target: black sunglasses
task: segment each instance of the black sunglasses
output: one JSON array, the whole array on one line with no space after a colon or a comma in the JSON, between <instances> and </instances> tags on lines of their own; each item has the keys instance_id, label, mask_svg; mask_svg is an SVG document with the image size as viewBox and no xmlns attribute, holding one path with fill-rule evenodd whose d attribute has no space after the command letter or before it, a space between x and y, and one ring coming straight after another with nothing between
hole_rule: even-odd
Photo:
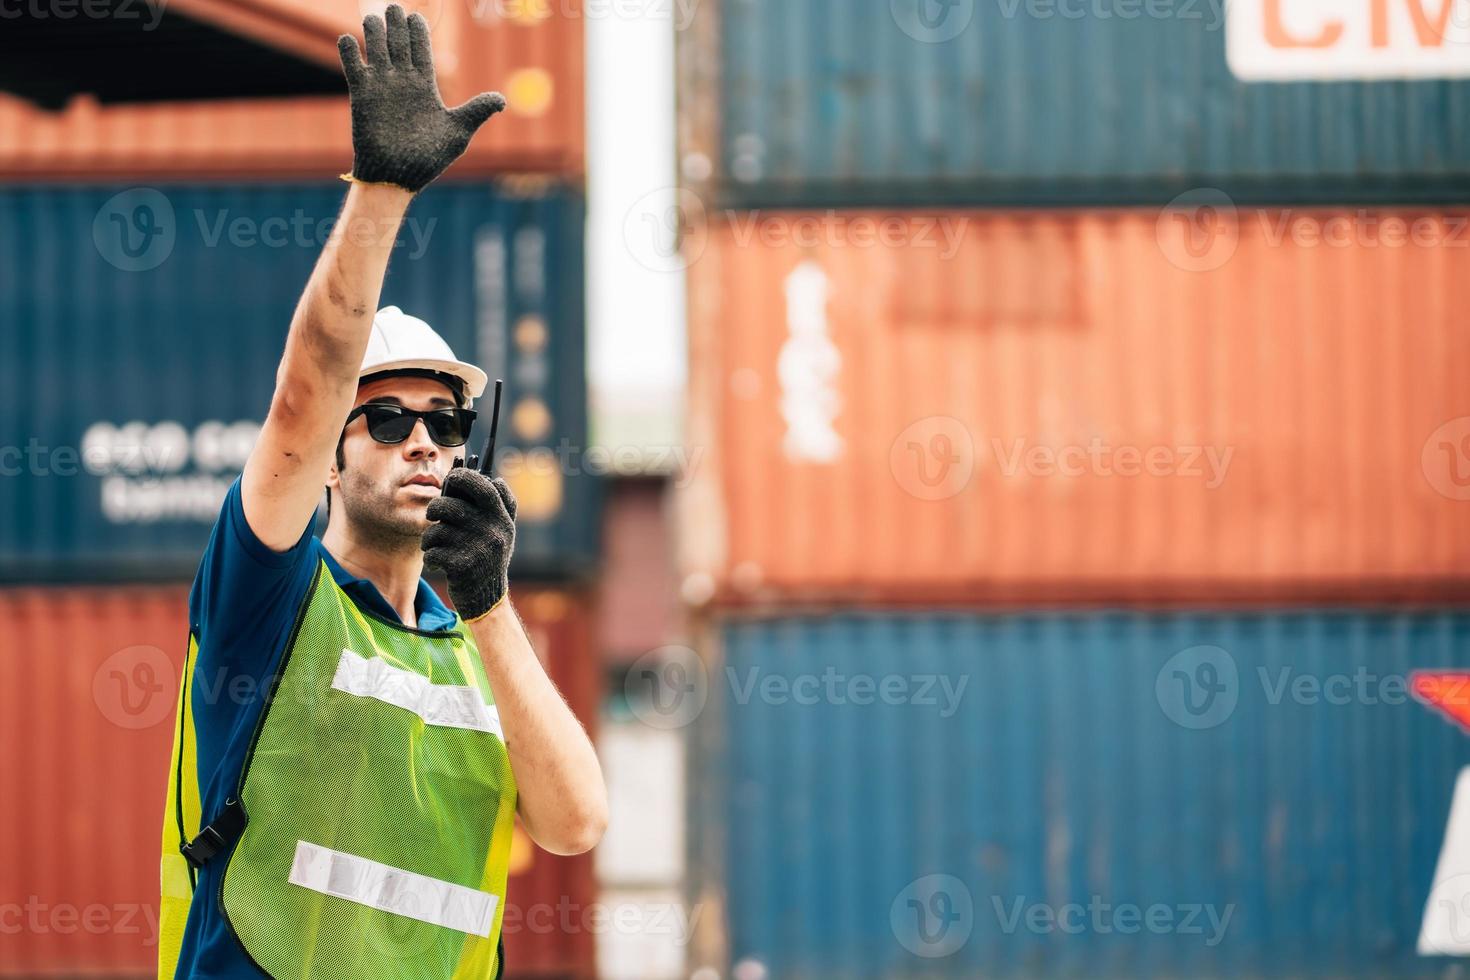
<instances>
[{"instance_id":1,"label":"black sunglasses","mask_svg":"<svg viewBox=\"0 0 1470 980\"><path fill-rule=\"evenodd\" d=\"M418 420L423 420L432 441L442 447L458 447L466 444L477 413L472 410L459 408L416 411L397 405L368 403L355 408L347 418L344 428L359 416L365 416L369 434L377 442L390 445L402 443L412 432Z\"/></svg>"}]
</instances>

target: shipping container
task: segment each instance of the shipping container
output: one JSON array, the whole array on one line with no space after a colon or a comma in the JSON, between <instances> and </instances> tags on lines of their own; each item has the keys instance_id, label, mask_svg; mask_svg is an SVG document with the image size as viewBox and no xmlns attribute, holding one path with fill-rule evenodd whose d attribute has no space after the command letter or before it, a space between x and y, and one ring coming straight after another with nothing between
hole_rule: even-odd
<instances>
[{"instance_id":1,"label":"shipping container","mask_svg":"<svg viewBox=\"0 0 1470 980\"><path fill-rule=\"evenodd\" d=\"M791 978L962 977L1344 977L1443 976L1457 968L1414 952L1458 771L1470 761L1470 738L1409 698L1408 674L1416 668L1470 663L1470 613L1351 610L1231 613L1113 611L1007 615L837 611L828 615L724 619L708 667L709 704L695 725L692 824L710 830L695 856L707 915L726 916L729 962L704 964L739 975Z\"/></svg>"},{"instance_id":2,"label":"shipping container","mask_svg":"<svg viewBox=\"0 0 1470 980\"><path fill-rule=\"evenodd\" d=\"M684 117L681 127L686 176L713 178L708 187L723 203L742 207L995 204L1028 205L1160 203L1187 189L1211 185L1253 202L1463 202L1470 193L1470 132L1462 124L1470 97L1462 17L1437 33L1422 10L1412 22L1413 5L1358 0L1283 13L1279 0L1214 3L1089 4L1027 0L993 3L898 0L876 3L728 0L697 5L692 29L680 32ZM1329 60L1317 79L1263 80L1243 64L1254 51L1285 61L1301 57L1305 54ZM1285 40L1270 32L1285 17Z\"/></svg>"},{"instance_id":3,"label":"shipping container","mask_svg":"<svg viewBox=\"0 0 1470 980\"><path fill-rule=\"evenodd\" d=\"M4 745L4 804L0 808L0 867L4 867L5 949L0 964L2 976L81 975L152 976L156 973L159 881L157 847L178 685L187 628L187 587L181 585L0 589L0 614L8 628L0 652L0 743ZM593 975L595 936L535 910L589 907L596 897L590 854L567 860L541 851L521 835L509 887L506 930L507 976L583 980ZM595 732L601 678L592 643L592 608L585 594L571 590L513 586L512 599L548 671L584 725Z\"/></svg>"},{"instance_id":4,"label":"shipping container","mask_svg":"<svg viewBox=\"0 0 1470 980\"><path fill-rule=\"evenodd\" d=\"M279 359L295 305L341 206L345 184L26 188L0 191L0 265L8 275L0 299L0 459L10 492L0 523L0 577L10 581L192 577L227 486L237 477L271 401ZM596 468L586 462L582 198L566 188L502 185L433 187L417 200L401 231L381 299L429 320L457 352L507 383L496 456L520 501L515 572L523 578L582 574L596 558L600 528ZM489 417L471 447L479 451Z\"/></svg>"},{"instance_id":5,"label":"shipping container","mask_svg":"<svg viewBox=\"0 0 1470 980\"><path fill-rule=\"evenodd\" d=\"M599 580L600 633L598 646L606 663L629 665L645 654L676 639L680 632L678 587L674 565L673 526L667 481L660 478L618 478L609 480L605 490L602 575Z\"/></svg>"},{"instance_id":6,"label":"shipping container","mask_svg":"<svg viewBox=\"0 0 1470 980\"><path fill-rule=\"evenodd\" d=\"M344 80L339 95L107 105L83 94L55 113L0 93L0 180L112 179L157 180L295 178L328 179L352 169L350 119ZM461 179L513 171L550 173L579 179L584 163L584 108L583 15L579 0L556 3L454 3L443 0L412 0L405 6L421 11L431 23L440 86L446 103L453 106L486 89L503 91L509 109L487 124L449 175ZM234 28L257 34L268 25L270 42L314 62L325 57L337 73L335 35L361 29L356 3L307 4L298 0L271 0L266 9L255 11L254 24ZM193 0L226 28L242 15L239 5ZM363 11L384 6L366 3Z\"/></svg>"},{"instance_id":7,"label":"shipping container","mask_svg":"<svg viewBox=\"0 0 1470 980\"><path fill-rule=\"evenodd\" d=\"M503 929L508 978L537 978L541 980L592 980L595 974L597 885L592 853L569 857L554 856L535 847L518 827L521 846L513 855ZM512 597L532 643L564 698L595 741L603 686L601 667L594 639L596 631L594 601L587 593L557 589L512 589Z\"/></svg>"},{"instance_id":8,"label":"shipping container","mask_svg":"<svg viewBox=\"0 0 1470 980\"><path fill-rule=\"evenodd\" d=\"M741 602L884 598L896 602L1233 601L1465 596L1470 574L1470 405L1464 397L1470 340L1454 297L1470 273L1470 213L1451 212L1267 210L1221 206L1217 211L728 213L691 237L690 445L703 454L680 503L685 596Z\"/></svg>"}]
</instances>

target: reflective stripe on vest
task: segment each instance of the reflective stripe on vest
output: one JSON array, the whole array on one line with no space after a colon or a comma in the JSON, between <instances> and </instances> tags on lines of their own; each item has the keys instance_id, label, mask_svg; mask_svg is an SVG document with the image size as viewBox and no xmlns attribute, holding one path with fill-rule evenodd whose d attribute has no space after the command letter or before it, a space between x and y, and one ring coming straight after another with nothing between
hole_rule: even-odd
<instances>
[{"instance_id":1,"label":"reflective stripe on vest","mask_svg":"<svg viewBox=\"0 0 1470 980\"><path fill-rule=\"evenodd\" d=\"M331 685L333 689L362 697L372 698L413 712L428 724L469 729L491 733L503 739L498 711L493 705L486 705L478 688L465 685L434 684L424 676L393 665L380 658L367 658L349 649L344 649Z\"/></svg>"},{"instance_id":2,"label":"reflective stripe on vest","mask_svg":"<svg viewBox=\"0 0 1470 980\"><path fill-rule=\"evenodd\" d=\"M447 928L484 937L489 936L497 900L496 896L299 840L289 879L291 883L322 893Z\"/></svg>"}]
</instances>

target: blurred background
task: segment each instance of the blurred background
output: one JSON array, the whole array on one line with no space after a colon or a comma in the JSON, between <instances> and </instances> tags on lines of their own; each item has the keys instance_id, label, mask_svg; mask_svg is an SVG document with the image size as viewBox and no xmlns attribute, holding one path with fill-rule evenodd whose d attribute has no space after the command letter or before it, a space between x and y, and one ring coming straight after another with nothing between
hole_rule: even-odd
<instances>
[{"instance_id":1,"label":"blurred background","mask_svg":"<svg viewBox=\"0 0 1470 980\"><path fill-rule=\"evenodd\" d=\"M594 735L609 782L614 819L593 855L557 859L518 837L504 925L510 976L530 978L1465 977L1470 936L1470 744L1470 317L1470 0L1201 0L407 0L430 21L446 102L500 88L511 106L412 207L383 292L508 386L498 466L521 500L512 594L550 673ZM354 0L0 0L0 975L151 976L156 958L159 831L191 580L218 508L256 438L295 301L337 215L351 163L349 119L334 39L385 5Z\"/></svg>"}]
</instances>

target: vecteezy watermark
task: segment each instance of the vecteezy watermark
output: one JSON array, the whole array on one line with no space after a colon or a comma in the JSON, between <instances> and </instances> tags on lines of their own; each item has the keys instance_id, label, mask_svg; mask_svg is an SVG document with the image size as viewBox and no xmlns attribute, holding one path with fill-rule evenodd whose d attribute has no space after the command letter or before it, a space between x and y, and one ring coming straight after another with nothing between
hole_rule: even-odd
<instances>
[{"instance_id":1,"label":"vecteezy watermark","mask_svg":"<svg viewBox=\"0 0 1470 980\"><path fill-rule=\"evenodd\" d=\"M1154 903L1143 905L1128 902L1114 903L1094 894L1086 903L1067 903L1056 905L1040 902L1029 902L1024 895L1008 899L992 895L991 903L1002 933L1012 935L1022 931L1040 935L1059 933L1067 935L1134 935L1144 932L1156 935L1199 936L1206 947L1213 948L1223 940L1235 910L1233 902L1222 907L1206 903Z\"/></svg>"},{"instance_id":2,"label":"vecteezy watermark","mask_svg":"<svg viewBox=\"0 0 1470 980\"><path fill-rule=\"evenodd\" d=\"M918 500L943 501L965 492L985 464L979 449L988 449L997 472L1003 478L1068 479L1147 478L1197 481L1207 490L1216 490L1225 482L1235 455L1235 447L1202 445L1113 445L1098 437L1078 444L1048 444L1033 442L1029 437L991 438L979 448L967 424L950 416L932 416L912 422L900 432L889 447L889 470L900 487Z\"/></svg>"},{"instance_id":3,"label":"vecteezy watermark","mask_svg":"<svg viewBox=\"0 0 1470 980\"><path fill-rule=\"evenodd\" d=\"M971 893L963 881L951 875L931 874L913 881L896 896L890 907L890 926L899 943L912 954L925 958L940 958L952 955L967 943L974 928L974 907Z\"/></svg>"},{"instance_id":4,"label":"vecteezy watermark","mask_svg":"<svg viewBox=\"0 0 1470 980\"><path fill-rule=\"evenodd\" d=\"M64 902L48 902L35 895L31 895L23 902L0 902L0 935L74 935L78 934L143 936L142 944L149 947L157 946L159 932L159 911L155 905L132 903L93 903L80 905Z\"/></svg>"},{"instance_id":5,"label":"vecteezy watermark","mask_svg":"<svg viewBox=\"0 0 1470 980\"><path fill-rule=\"evenodd\" d=\"M1445 423L1435 430L1425 442L1421 457L1422 470L1427 481L1436 492L1449 499L1459 501L1470 500L1470 416L1462 416Z\"/></svg>"},{"instance_id":6,"label":"vecteezy watermark","mask_svg":"<svg viewBox=\"0 0 1470 980\"><path fill-rule=\"evenodd\" d=\"M902 32L919 43L938 44L953 40L968 28L975 15L976 0L890 0L890 14Z\"/></svg>"},{"instance_id":7,"label":"vecteezy watermark","mask_svg":"<svg viewBox=\"0 0 1470 980\"><path fill-rule=\"evenodd\" d=\"M1030 443L1024 436L1007 441L991 439L991 447L1003 475L1010 478L1023 474L1044 478L1118 477L1129 478L1141 476L1200 480L1206 490L1215 490L1224 482L1234 455L1234 448L1196 445L1112 446L1097 436L1084 445L1050 446Z\"/></svg>"},{"instance_id":8,"label":"vecteezy watermark","mask_svg":"<svg viewBox=\"0 0 1470 980\"><path fill-rule=\"evenodd\" d=\"M124 272L145 272L159 267L172 255L180 235L195 235L204 248L286 248L319 249L336 235L363 247L389 241L395 249L403 248L407 259L423 258L439 219L420 220L411 215L402 220L356 217L343 224L338 214L315 215L299 208L285 214L262 216L232 212L230 208L191 209L181 221L170 199L157 189L143 187L123 191L106 201L93 219L93 243L104 260Z\"/></svg>"},{"instance_id":9,"label":"vecteezy watermark","mask_svg":"<svg viewBox=\"0 0 1470 980\"><path fill-rule=\"evenodd\" d=\"M1161 251L1170 263L1184 271L1203 272L1220 268L1233 257L1238 247L1240 232L1239 214L1232 199L1222 191L1214 188L1200 188L1183 193L1172 200L1160 213L1156 221L1155 237Z\"/></svg>"},{"instance_id":10,"label":"vecteezy watermark","mask_svg":"<svg viewBox=\"0 0 1470 980\"><path fill-rule=\"evenodd\" d=\"M917 499L928 501L946 500L964 492L972 480L976 467L974 441L969 430L960 420L946 416L934 416L916 421L904 429L892 443L889 455L890 472L901 488Z\"/></svg>"},{"instance_id":11,"label":"vecteezy watermark","mask_svg":"<svg viewBox=\"0 0 1470 980\"><path fill-rule=\"evenodd\" d=\"M703 198L688 188L657 188L637 199L624 216L623 234L626 247L637 262L653 272L680 272L699 260L706 250L712 229L727 229L730 241L739 249L759 245L768 249L871 248L933 250L942 261L953 260L963 244L971 219L963 215L879 216L847 213L834 208L810 214L709 208Z\"/></svg>"},{"instance_id":12,"label":"vecteezy watermark","mask_svg":"<svg viewBox=\"0 0 1470 980\"><path fill-rule=\"evenodd\" d=\"M970 675L924 674L896 674L876 675L861 673L847 674L829 665L821 674L805 673L789 676L764 670L759 666L752 666L741 673L731 666L725 669L735 703L742 706L747 705L754 699L763 704L777 706L849 705L864 706L879 704L891 706L910 706L937 709L939 717L948 719L957 712Z\"/></svg>"},{"instance_id":13,"label":"vecteezy watermark","mask_svg":"<svg viewBox=\"0 0 1470 980\"><path fill-rule=\"evenodd\" d=\"M578 903L563 895L554 903L541 902L525 905L510 901L505 907L501 930L507 934L557 935L568 936L578 934L666 937L672 943L683 946L688 944L706 908L701 902L690 908L681 903L655 902Z\"/></svg>"},{"instance_id":14,"label":"vecteezy watermark","mask_svg":"<svg viewBox=\"0 0 1470 980\"><path fill-rule=\"evenodd\" d=\"M69 21L79 19L137 22L142 30L150 31L156 28L166 12L167 0L0 0L0 21L21 19Z\"/></svg>"},{"instance_id":15,"label":"vecteezy watermark","mask_svg":"<svg viewBox=\"0 0 1470 980\"><path fill-rule=\"evenodd\" d=\"M139 272L151 270L162 264L172 253L177 238L177 221L171 201L162 193L153 188L134 188L115 195L102 205L94 219L92 231L94 244L105 261L122 271Z\"/></svg>"},{"instance_id":16,"label":"vecteezy watermark","mask_svg":"<svg viewBox=\"0 0 1470 980\"><path fill-rule=\"evenodd\" d=\"M1234 658L1224 649L1214 646L1194 646L1176 653L1165 663L1156 676L1155 689L1156 698L1165 715L1181 727L1198 730L1213 728L1221 724L1233 714L1240 694L1238 669Z\"/></svg>"},{"instance_id":17,"label":"vecteezy watermark","mask_svg":"<svg viewBox=\"0 0 1470 980\"><path fill-rule=\"evenodd\" d=\"M1225 192L1215 188L1196 188L1178 196L1161 210L1156 222L1156 241L1168 262L1185 271L1204 272L1219 269L1233 258L1243 235L1248 234L1271 248L1293 247L1298 249L1335 248L1445 250L1470 248L1470 213L1384 213L1384 209L1262 208L1241 209Z\"/></svg>"},{"instance_id":18,"label":"vecteezy watermark","mask_svg":"<svg viewBox=\"0 0 1470 980\"><path fill-rule=\"evenodd\" d=\"M101 421L88 426L79 446L64 445L52 446L32 436L25 445L0 446L0 477L70 477L85 473L98 476L115 474L178 473L191 464L207 471L240 470L259 435L260 424L251 420L232 423L205 421L191 430L173 420L151 423L135 420L119 425Z\"/></svg>"},{"instance_id":19,"label":"vecteezy watermark","mask_svg":"<svg viewBox=\"0 0 1470 980\"><path fill-rule=\"evenodd\" d=\"M689 908L681 903L653 902L597 902L582 904L563 894L556 901L525 904L509 901L504 906L501 930L507 936L526 934L537 936L605 935L654 937L677 946L687 946L706 908L701 903ZM402 964L425 956L421 969L409 970L409 975L433 975L438 968L433 962L444 930L428 921L423 912L443 913L437 901L405 890L393 896L395 914L385 923L386 929L369 931L368 941L376 950Z\"/></svg>"},{"instance_id":20,"label":"vecteezy watermark","mask_svg":"<svg viewBox=\"0 0 1470 980\"><path fill-rule=\"evenodd\" d=\"M171 659L158 646L136 645L119 650L107 658L93 674L92 691L94 702L105 719L122 729L138 730L152 727L169 718L175 705L176 683L176 670Z\"/></svg>"},{"instance_id":21,"label":"vecteezy watermark","mask_svg":"<svg viewBox=\"0 0 1470 980\"><path fill-rule=\"evenodd\" d=\"M1245 694L1254 689L1243 683L1235 658L1225 649L1215 646L1194 646L1172 655L1155 677L1155 696L1166 717L1182 727L1199 730L1218 727L1232 716ZM1411 699L1412 679L1404 674L1376 672L1361 664L1347 669L1326 674L1302 671L1290 665L1270 667L1258 665L1253 673L1263 704L1273 707L1288 703L1309 707L1342 707L1352 705L1402 705Z\"/></svg>"},{"instance_id":22,"label":"vecteezy watermark","mask_svg":"<svg viewBox=\"0 0 1470 980\"><path fill-rule=\"evenodd\" d=\"M635 467L670 474L672 484L682 490L693 478L705 454L704 446L666 445L582 446L562 438L557 444L523 449L516 447L497 448L494 469L536 475L556 473L569 477L586 476L605 476L627 472Z\"/></svg>"},{"instance_id":23,"label":"vecteezy watermark","mask_svg":"<svg viewBox=\"0 0 1470 980\"><path fill-rule=\"evenodd\" d=\"M1225 27L1225 0L996 0L1002 16L1009 21L1021 16L1036 20L1062 19L1067 20L1089 19L1102 21L1117 20L1129 21L1141 19L1197 22L1207 31L1217 31Z\"/></svg>"},{"instance_id":24,"label":"vecteezy watermark","mask_svg":"<svg viewBox=\"0 0 1470 980\"><path fill-rule=\"evenodd\" d=\"M1433 885L1425 905L1417 951L1420 956L1470 956L1470 874L1462 873L1446 877Z\"/></svg>"},{"instance_id":25,"label":"vecteezy watermark","mask_svg":"<svg viewBox=\"0 0 1470 980\"><path fill-rule=\"evenodd\" d=\"M709 684L708 673L699 655L688 647L673 645L659 648L643 655L631 665L625 678L624 695L633 714L650 727L666 730L681 728L693 722L703 710L708 700Z\"/></svg>"}]
</instances>

